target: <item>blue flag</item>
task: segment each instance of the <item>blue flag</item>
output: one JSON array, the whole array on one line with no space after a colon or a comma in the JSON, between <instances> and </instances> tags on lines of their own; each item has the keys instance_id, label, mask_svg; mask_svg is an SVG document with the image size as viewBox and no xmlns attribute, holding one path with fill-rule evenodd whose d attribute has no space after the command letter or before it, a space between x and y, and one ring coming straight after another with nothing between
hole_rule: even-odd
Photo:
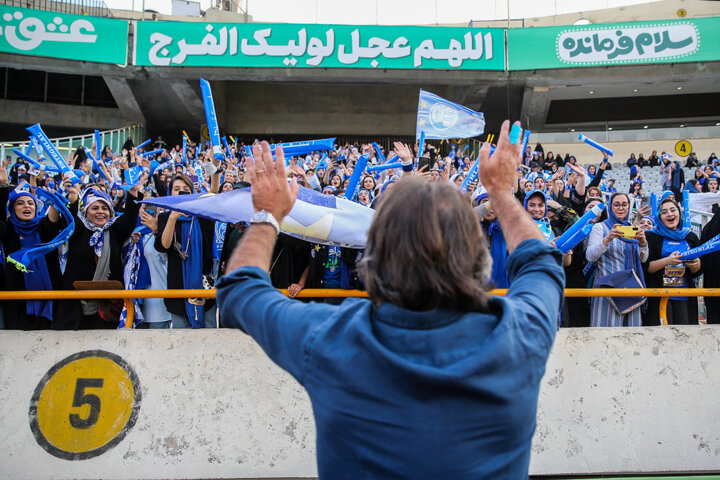
<instances>
[{"instance_id":1,"label":"blue flag","mask_svg":"<svg viewBox=\"0 0 720 480\"><path fill-rule=\"evenodd\" d=\"M284 233L310 242L354 248L364 248L367 240L367 233L375 211L344 198L324 194L301 186L297 199L291 211L279 225ZM251 187L217 194L200 194L169 196L150 199L142 202L148 204L179 211L186 214L234 224L242 221L249 222L254 212L251 195Z\"/></svg>"},{"instance_id":2,"label":"blue flag","mask_svg":"<svg viewBox=\"0 0 720 480\"><path fill-rule=\"evenodd\" d=\"M426 139L468 138L478 136L484 133L485 122L483 113L474 111L461 105L456 104L424 90L420 90L417 117L416 138L420 137L420 132L424 130Z\"/></svg>"}]
</instances>

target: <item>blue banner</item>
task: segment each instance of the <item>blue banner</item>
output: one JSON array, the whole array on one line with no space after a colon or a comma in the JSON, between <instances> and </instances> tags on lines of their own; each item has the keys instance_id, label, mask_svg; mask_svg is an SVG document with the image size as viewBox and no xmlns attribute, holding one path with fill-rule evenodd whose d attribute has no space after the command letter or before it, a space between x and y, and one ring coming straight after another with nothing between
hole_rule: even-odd
<instances>
[{"instance_id":1,"label":"blue banner","mask_svg":"<svg viewBox=\"0 0 720 480\"><path fill-rule=\"evenodd\" d=\"M308 154L317 151L334 150L334 146L336 137L323 139L293 142L278 144L271 144L269 147L274 156L276 146L280 145L286 157ZM250 146L244 146L247 155L252 156L252 151Z\"/></svg>"},{"instance_id":2,"label":"blue banner","mask_svg":"<svg viewBox=\"0 0 720 480\"><path fill-rule=\"evenodd\" d=\"M468 138L478 136L484 133L485 122L483 113L477 112L461 105L456 104L424 90L420 90L417 116L416 137L419 137L421 131L425 131L425 138L430 139Z\"/></svg>"}]
</instances>

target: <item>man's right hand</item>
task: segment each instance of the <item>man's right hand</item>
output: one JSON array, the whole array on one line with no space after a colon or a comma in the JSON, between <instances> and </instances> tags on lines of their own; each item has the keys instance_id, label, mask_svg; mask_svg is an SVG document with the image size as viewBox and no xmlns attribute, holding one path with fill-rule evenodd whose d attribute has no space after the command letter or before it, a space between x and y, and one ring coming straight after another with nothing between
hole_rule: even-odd
<instances>
[{"instance_id":1,"label":"man's right hand","mask_svg":"<svg viewBox=\"0 0 720 480\"><path fill-rule=\"evenodd\" d=\"M485 142L480 151L479 175L481 180L489 195L504 191L508 193L516 185L517 171L522 159L522 144L516 145L510 143L508 136L510 127L510 123L507 119L502 125L496 149L491 158L490 153L490 144Z\"/></svg>"}]
</instances>

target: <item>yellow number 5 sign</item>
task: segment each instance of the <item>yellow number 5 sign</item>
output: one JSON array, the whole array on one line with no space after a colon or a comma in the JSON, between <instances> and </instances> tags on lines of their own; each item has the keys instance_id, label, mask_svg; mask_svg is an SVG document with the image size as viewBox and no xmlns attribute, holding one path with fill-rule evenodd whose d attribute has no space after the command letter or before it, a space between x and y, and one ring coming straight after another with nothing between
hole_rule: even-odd
<instances>
[{"instance_id":1,"label":"yellow number 5 sign","mask_svg":"<svg viewBox=\"0 0 720 480\"><path fill-rule=\"evenodd\" d=\"M31 401L29 413L31 429L39 445L52 455L66 460L84 460L100 455L119 443L136 422L141 402L141 391L137 376L130 366L119 356L105 351L96 350L77 353L59 362L48 371L36 388Z\"/></svg>"}]
</instances>

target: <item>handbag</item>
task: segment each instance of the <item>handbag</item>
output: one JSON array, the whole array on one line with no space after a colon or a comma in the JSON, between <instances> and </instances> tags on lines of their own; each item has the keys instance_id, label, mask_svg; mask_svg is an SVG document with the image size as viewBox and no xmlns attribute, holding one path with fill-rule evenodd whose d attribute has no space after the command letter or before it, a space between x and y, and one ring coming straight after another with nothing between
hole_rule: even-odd
<instances>
[{"instance_id":1,"label":"handbag","mask_svg":"<svg viewBox=\"0 0 720 480\"><path fill-rule=\"evenodd\" d=\"M632 269L628 269L606 275L596 280L595 285L596 288L601 287L615 288L619 289L626 288L644 288L638 276ZM624 315L642 306L646 302L646 297L641 296L639 297L608 297L608 300L618 314Z\"/></svg>"}]
</instances>

